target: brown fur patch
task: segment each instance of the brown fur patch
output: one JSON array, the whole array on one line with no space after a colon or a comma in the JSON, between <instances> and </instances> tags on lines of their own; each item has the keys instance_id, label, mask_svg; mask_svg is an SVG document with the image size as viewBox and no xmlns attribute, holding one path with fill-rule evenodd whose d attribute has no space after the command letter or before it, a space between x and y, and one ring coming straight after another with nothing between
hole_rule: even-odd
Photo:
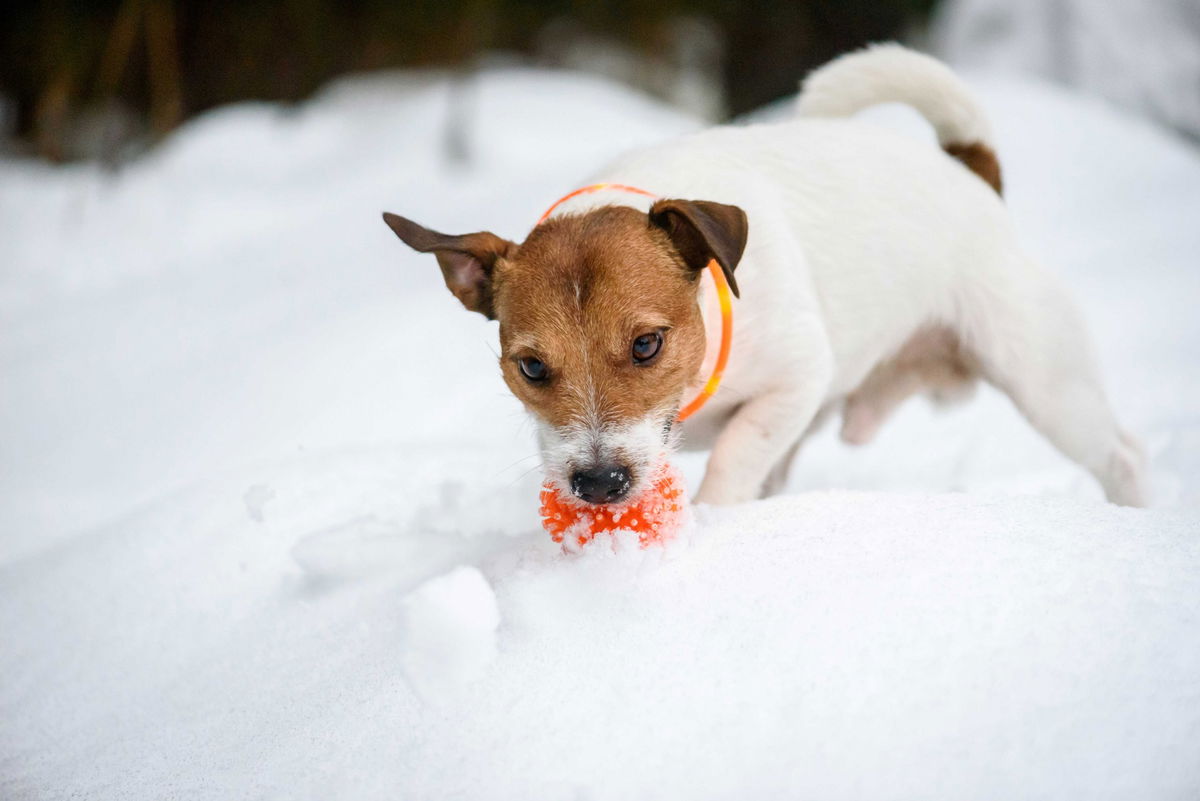
<instances>
[{"instance_id":1,"label":"brown fur patch","mask_svg":"<svg viewBox=\"0 0 1200 801\"><path fill-rule=\"evenodd\" d=\"M626 207L604 207L585 214L553 218L536 228L511 256L499 259L493 274L493 294L502 347L501 368L509 389L545 422L556 427L633 422L654 413L663 415L664 424L672 418L685 390L696 376L705 352L705 332L697 301L698 274L685 265L664 230L650 224L645 213ZM662 329L665 341L659 354L646 365L634 364L631 349L635 337ZM523 357L535 357L546 364L551 375L542 383L532 383L521 374L518 362Z\"/></svg>"},{"instance_id":2,"label":"brown fur patch","mask_svg":"<svg viewBox=\"0 0 1200 801\"><path fill-rule=\"evenodd\" d=\"M997 157L990 147L980 142L965 144L954 143L945 145L943 149L990 185L998 194L1002 195L1002 183L1001 170Z\"/></svg>"},{"instance_id":3,"label":"brown fur patch","mask_svg":"<svg viewBox=\"0 0 1200 801\"><path fill-rule=\"evenodd\" d=\"M703 271L711 259L717 260L735 297L740 297L734 271L743 254L748 238L748 221L745 212L739 207L708 201L696 201L672 199L660 199L650 209L650 220L665 231L686 263L695 271Z\"/></svg>"}]
</instances>

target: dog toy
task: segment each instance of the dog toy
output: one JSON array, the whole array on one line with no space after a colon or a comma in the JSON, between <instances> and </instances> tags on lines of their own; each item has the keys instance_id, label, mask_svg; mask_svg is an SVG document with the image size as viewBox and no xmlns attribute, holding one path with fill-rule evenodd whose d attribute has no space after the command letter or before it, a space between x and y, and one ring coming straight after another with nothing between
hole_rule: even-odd
<instances>
[{"instance_id":1,"label":"dog toy","mask_svg":"<svg viewBox=\"0 0 1200 801\"><path fill-rule=\"evenodd\" d=\"M540 497L540 511L545 528L555 542L581 546L588 544L598 535L626 530L636 532L643 548L653 544L662 544L674 537L682 524L686 507L681 476L675 467L666 462L659 470L648 489L635 499L617 504L594 505L561 495L556 487L549 482L544 484Z\"/></svg>"}]
</instances>

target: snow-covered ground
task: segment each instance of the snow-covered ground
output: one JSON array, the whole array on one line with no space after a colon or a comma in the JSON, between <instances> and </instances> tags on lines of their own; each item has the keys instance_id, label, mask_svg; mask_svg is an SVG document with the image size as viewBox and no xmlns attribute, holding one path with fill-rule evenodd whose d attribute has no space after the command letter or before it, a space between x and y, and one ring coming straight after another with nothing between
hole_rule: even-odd
<instances>
[{"instance_id":1,"label":"snow-covered ground","mask_svg":"<svg viewBox=\"0 0 1200 801\"><path fill-rule=\"evenodd\" d=\"M624 541L567 558L536 524L537 461L529 423L498 377L494 324L460 310L430 259L409 254L377 218L387 208L446 231L489 229L519 239L540 211L616 151L695 128L693 121L592 77L505 69L453 90L435 73L346 80L297 109L245 104L205 115L124 173L0 161L0 796L7 798L983 798L1185 798L1200 792L1200 156L1177 140L1097 104L1024 82L976 81L997 128L1010 205L1028 245L1071 284L1092 325L1116 407L1152 454L1155 510L1107 507L1090 479L1047 447L994 391L945 414L911 402L867 449L850 450L825 431L800 456L789 496L729 509L698 509L694 531L667 550L641 551ZM884 108L868 121L928 137L908 113ZM466 118L470 132L451 147L445 131ZM682 466L694 482L703 461L686 456Z\"/></svg>"}]
</instances>

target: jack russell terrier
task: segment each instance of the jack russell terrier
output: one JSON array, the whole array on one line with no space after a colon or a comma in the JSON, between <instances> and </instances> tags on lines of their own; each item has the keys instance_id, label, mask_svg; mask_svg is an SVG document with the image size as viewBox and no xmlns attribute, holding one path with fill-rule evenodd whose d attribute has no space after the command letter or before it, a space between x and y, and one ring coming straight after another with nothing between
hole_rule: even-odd
<instances>
[{"instance_id":1,"label":"jack russell terrier","mask_svg":"<svg viewBox=\"0 0 1200 801\"><path fill-rule=\"evenodd\" d=\"M498 321L505 383L536 418L546 477L562 490L591 503L612 503L639 494L682 429L686 446L712 449L696 502L736 504L779 491L801 441L827 414L841 410L843 440L866 443L895 406L916 392L953 400L982 378L1005 392L1034 427L1099 480L1110 502L1136 506L1145 503L1144 458L1138 442L1119 426L1106 399L1080 317L1057 280L1020 249L1000 193L1000 173L985 117L962 82L943 63L896 45L884 45L843 56L811 74L804 83L797 118L777 124L712 129L625 155L598 175L599 181L651 190L662 200L620 191L602 191L571 199L518 244L488 232L446 236L391 213L384 220L415 251L435 254L449 289L467 308ZM721 391L683 425L674 425L681 405L711 368L712 323L721 319L704 268L714 258L738 298L738 326ZM906 102L933 124L942 150L841 118L883 102Z\"/></svg>"}]
</instances>

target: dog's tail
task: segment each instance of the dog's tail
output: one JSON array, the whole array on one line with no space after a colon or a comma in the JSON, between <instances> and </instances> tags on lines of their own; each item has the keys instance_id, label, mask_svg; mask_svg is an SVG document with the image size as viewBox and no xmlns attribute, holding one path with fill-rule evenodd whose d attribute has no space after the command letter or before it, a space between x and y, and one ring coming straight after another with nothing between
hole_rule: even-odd
<instances>
[{"instance_id":1,"label":"dog's tail","mask_svg":"<svg viewBox=\"0 0 1200 801\"><path fill-rule=\"evenodd\" d=\"M849 116L871 105L892 102L905 103L920 112L935 129L941 147L1000 193L1002 188L1000 167L991 143L990 127L984 114L972 97L966 84L940 61L896 44L882 44L844 55L817 69L804 80L798 106L799 113L806 116L827 117Z\"/></svg>"}]
</instances>

